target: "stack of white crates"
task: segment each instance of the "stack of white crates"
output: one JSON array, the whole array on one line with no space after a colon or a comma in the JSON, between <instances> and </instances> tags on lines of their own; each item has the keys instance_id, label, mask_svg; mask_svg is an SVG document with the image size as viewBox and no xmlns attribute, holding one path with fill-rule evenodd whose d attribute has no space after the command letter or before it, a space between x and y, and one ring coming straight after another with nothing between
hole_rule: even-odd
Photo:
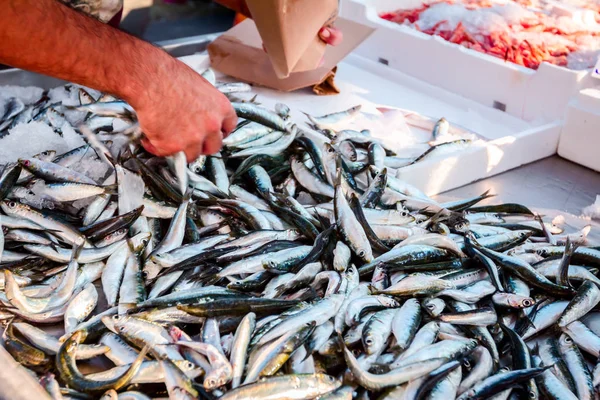
<instances>
[{"instance_id":1,"label":"stack of white crates","mask_svg":"<svg viewBox=\"0 0 600 400\"><path fill-rule=\"evenodd\" d=\"M488 106L505 112L535 125L555 123L561 126L559 148L559 139L548 132L546 137L539 140L554 141L555 148L562 157L600 171L600 157L593 151L600 148L600 134L594 132L600 128L600 81L592 76L592 70L576 71L542 62L538 70L529 69L449 42L440 37L428 35L409 27L385 20L379 17L381 13L421 7L423 0L343 0L341 13L343 17L377 28L372 36L354 52L359 55L438 87ZM531 159L520 158L524 162L536 161Z\"/></svg>"}]
</instances>

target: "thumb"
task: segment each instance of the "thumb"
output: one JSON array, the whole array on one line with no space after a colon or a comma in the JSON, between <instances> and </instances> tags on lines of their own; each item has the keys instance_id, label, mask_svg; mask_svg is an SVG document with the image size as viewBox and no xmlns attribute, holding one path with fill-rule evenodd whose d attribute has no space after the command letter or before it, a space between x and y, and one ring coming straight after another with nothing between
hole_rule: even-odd
<instances>
[{"instance_id":1,"label":"thumb","mask_svg":"<svg viewBox=\"0 0 600 400\"><path fill-rule=\"evenodd\" d=\"M147 152L157 155L158 151L154 145L145 137L144 136L141 140L141 143Z\"/></svg>"}]
</instances>

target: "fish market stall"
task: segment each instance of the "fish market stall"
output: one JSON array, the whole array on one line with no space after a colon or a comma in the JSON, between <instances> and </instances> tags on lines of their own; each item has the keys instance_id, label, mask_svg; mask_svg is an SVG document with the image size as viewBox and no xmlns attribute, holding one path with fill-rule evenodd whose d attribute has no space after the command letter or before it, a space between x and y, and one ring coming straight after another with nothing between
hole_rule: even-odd
<instances>
[{"instance_id":1,"label":"fish market stall","mask_svg":"<svg viewBox=\"0 0 600 400\"><path fill-rule=\"evenodd\" d=\"M207 55L197 54L181 58L228 95L241 120L220 153L187 163L181 153L164 159L147 154L137 143L136 112L119 99L82 87L18 71L0 72L2 105L0 164L6 164L0 176L1 319L7 320L3 347L25 370L0 353L19 372L0 371L0 398L43 398L40 387L53 398L351 399L356 398L410 399L431 398L482 399L524 393L530 398L594 398L599 381L600 315L594 310L600 301L600 254L591 224L541 215L510 197L493 198L484 181L450 194L434 195L554 154L559 139L560 123L532 121L482 105L355 54L340 64L336 79L341 95L316 98L309 90L286 93L247 85L210 71Z\"/></svg>"}]
</instances>

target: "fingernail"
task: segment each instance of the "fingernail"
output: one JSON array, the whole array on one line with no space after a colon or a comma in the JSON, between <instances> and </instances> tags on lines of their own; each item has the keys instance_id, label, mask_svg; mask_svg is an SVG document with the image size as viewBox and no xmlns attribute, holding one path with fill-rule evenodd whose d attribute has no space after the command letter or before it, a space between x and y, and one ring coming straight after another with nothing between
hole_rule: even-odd
<instances>
[{"instance_id":1,"label":"fingernail","mask_svg":"<svg viewBox=\"0 0 600 400\"><path fill-rule=\"evenodd\" d=\"M325 39L329 38L331 35L330 31L328 29L324 28L322 28L320 34L321 37Z\"/></svg>"}]
</instances>

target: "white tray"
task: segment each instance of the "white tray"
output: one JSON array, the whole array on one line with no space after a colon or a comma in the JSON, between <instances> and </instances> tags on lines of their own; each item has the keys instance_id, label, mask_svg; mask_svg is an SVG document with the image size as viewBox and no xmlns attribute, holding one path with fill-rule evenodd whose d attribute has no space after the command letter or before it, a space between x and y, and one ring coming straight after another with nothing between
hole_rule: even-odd
<instances>
[{"instance_id":1,"label":"white tray","mask_svg":"<svg viewBox=\"0 0 600 400\"><path fill-rule=\"evenodd\" d=\"M270 89L258 87L252 91L258 95L258 101L269 108L279 101L291 107L293 120L303 123L307 120L300 111L318 115L339 111L362 103L364 111L374 111L377 106L391 106L410 110L436 118L445 117L451 122L475 132L488 141L482 146L477 146L450 155L445 158L427 160L399 170L399 177L418 187L431 196L551 155L556 152L560 131L560 123L531 123L441 89L375 62L353 54L339 65L336 81L341 90L341 95L317 97L308 89L290 93L281 93ZM197 70L203 70L209 64L206 56L196 55L181 59ZM375 132L374 136L385 137L385 132Z\"/></svg>"},{"instance_id":2,"label":"white tray","mask_svg":"<svg viewBox=\"0 0 600 400\"><path fill-rule=\"evenodd\" d=\"M600 89L584 89L573 99L569 105L558 149L558 154L564 158L600 172Z\"/></svg>"},{"instance_id":3,"label":"white tray","mask_svg":"<svg viewBox=\"0 0 600 400\"><path fill-rule=\"evenodd\" d=\"M381 19L378 14L402 8L408 9L422 5L422 0L344 0L341 9L341 16L373 27L377 30L354 52L373 61L384 63L392 68L455 93L477 101L487 106L505 110L509 114L530 121L552 121L563 118L570 99L582 89L599 84L591 79L589 71L575 71L543 62L537 71L526 68L446 41L440 37L428 35L412 28Z\"/></svg>"}]
</instances>

